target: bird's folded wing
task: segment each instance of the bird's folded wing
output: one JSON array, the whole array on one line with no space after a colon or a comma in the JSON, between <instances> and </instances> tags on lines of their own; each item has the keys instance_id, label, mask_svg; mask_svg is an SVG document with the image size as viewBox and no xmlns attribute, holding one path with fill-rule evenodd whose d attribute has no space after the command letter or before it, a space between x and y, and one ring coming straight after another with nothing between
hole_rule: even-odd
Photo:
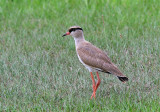
<instances>
[{"instance_id":1,"label":"bird's folded wing","mask_svg":"<svg viewBox=\"0 0 160 112\"><path fill-rule=\"evenodd\" d=\"M113 64L109 58L103 51L89 43L85 43L87 44L83 44L83 46L77 48L77 52L82 61L89 66L92 66L90 67L96 68L102 71L103 72L105 72L113 74L117 76L123 76L123 75L117 67Z\"/></svg>"}]
</instances>

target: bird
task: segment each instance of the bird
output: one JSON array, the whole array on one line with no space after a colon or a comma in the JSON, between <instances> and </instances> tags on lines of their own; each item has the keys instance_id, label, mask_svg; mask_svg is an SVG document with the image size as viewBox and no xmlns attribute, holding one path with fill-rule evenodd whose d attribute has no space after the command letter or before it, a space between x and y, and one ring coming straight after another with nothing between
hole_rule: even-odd
<instances>
[{"instance_id":1,"label":"bird","mask_svg":"<svg viewBox=\"0 0 160 112\"><path fill-rule=\"evenodd\" d=\"M94 97L96 100L96 92L101 82L99 75L99 72L102 72L115 75L118 79L124 83L127 81L128 81L128 77L125 76L111 60L106 53L97 47L95 46L91 43L85 40L83 32L83 29L79 26L73 26L68 29L68 30L62 37L69 35L73 37L75 42L76 51L79 61L89 70L92 81L92 84L93 92L91 96L91 100ZM97 82L95 82L93 74L93 72L96 73L97 77Z\"/></svg>"}]
</instances>

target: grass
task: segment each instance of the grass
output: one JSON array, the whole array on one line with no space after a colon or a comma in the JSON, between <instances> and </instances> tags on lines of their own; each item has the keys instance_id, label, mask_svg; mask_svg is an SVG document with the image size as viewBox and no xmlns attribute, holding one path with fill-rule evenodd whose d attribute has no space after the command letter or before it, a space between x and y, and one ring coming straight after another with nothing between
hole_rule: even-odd
<instances>
[{"instance_id":1,"label":"grass","mask_svg":"<svg viewBox=\"0 0 160 112\"><path fill-rule=\"evenodd\" d=\"M141 1L137 0L132 1L126 0L101 0L97 1L83 0L79 1L69 0L65 0L61 1L57 0L52 1L50 0L0 0L0 111L87 111L132 112L138 111L149 112L156 112L160 111L160 48L160 9L160 5L158 0L145 0ZM75 25L79 25L84 29L85 39L107 52L112 61L129 77L129 82L125 84L121 83L118 79L111 75L100 73L100 77L102 81L100 87L97 92L97 99L89 100L92 93L92 83L89 73L78 60L75 51L74 41L72 37L60 37L66 32L69 27Z\"/></svg>"}]
</instances>

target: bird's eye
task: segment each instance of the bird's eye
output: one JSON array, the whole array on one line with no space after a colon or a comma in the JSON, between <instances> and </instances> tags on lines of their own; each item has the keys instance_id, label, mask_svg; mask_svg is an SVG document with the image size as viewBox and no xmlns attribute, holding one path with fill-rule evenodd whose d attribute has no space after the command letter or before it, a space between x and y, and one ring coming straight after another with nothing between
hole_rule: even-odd
<instances>
[{"instance_id":1,"label":"bird's eye","mask_svg":"<svg viewBox=\"0 0 160 112\"><path fill-rule=\"evenodd\" d=\"M70 34L72 31L75 31L75 28L73 28L69 30Z\"/></svg>"}]
</instances>

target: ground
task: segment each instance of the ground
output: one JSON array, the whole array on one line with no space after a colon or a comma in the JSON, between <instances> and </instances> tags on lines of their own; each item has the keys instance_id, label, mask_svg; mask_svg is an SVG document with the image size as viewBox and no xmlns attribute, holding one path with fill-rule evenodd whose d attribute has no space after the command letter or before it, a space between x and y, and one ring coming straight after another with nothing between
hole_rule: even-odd
<instances>
[{"instance_id":1,"label":"ground","mask_svg":"<svg viewBox=\"0 0 160 112\"><path fill-rule=\"evenodd\" d=\"M160 4L158 0L145 0L141 1L137 0L132 1L126 0L100 0L96 1L86 0L60 0L52 0L0 0L0 111L77 111L84 111L99 112L97 111L122 112L156 112L160 111L160 43ZM92 83L89 72L83 66L79 61L76 55L74 40L71 36L62 37L69 27L74 25L78 25L82 27L84 31L85 39L89 41L106 52L111 59L130 80L125 84L121 83L115 76L107 74L101 73L100 72L101 84L97 90L96 99L89 100L92 93Z\"/></svg>"}]
</instances>

